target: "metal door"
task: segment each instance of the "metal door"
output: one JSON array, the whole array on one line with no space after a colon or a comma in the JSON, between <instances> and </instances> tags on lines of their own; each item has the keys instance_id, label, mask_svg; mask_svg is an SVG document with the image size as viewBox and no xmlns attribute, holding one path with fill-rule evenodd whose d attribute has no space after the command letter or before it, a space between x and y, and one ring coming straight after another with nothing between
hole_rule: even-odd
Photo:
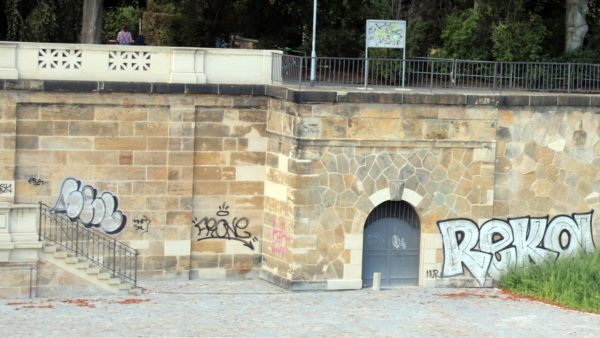
<instances>
[{"instance_id":1,"label":"metal door","mask_svg":"<svg viewBox=\"0 0 600 338\"><path fill-rule=\"evenodd\" d=\"M366 222L364 233L362 286L371 286L373 281L373 273L379 271L382 275L381 280L382 286L405 285L418 285L420 234L420 224L418 216L412 206L405 202L388 201L378 206L369 216Z\"/></svg>"}]
</instances>

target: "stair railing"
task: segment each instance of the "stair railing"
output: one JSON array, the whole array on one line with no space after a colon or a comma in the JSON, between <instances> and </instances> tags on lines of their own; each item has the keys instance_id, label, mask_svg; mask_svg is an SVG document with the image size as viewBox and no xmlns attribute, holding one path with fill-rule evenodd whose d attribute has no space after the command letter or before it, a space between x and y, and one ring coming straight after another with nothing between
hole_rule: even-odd
<instances>
[{"instance_id":1,"label":"stair railing","mask_svg":"<svg viewBox=\"0 0 600 338\"><path fill-rule=\"evenodd\" d=\"M103 271L110 273L111 277L131 282L133 286L137 287L137 263L139 251L107 235L88 227L79 221L73 220L63 213L54 212L47 204L39 203L39 240L53 243L75 257L82 258L97 266Z\"/></svg>"}]
</instances>

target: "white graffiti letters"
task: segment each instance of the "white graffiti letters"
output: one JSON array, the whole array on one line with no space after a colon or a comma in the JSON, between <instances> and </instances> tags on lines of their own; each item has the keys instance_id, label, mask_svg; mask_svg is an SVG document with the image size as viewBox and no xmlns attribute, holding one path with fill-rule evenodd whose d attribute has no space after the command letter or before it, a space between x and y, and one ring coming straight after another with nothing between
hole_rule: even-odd
<instances>
[{"instance_id":1,"label":"white graffiti letters","mask_svg":"<svg viewBox=\"0 0 600 338\"><path fill-rule=\"evenodd\" d=\"M442 276L447 277L463 274L463 264L479 282L482 286L491 260L491 254L482 252L474 249L478 242L478 229L475 223L469 220L463 219L457 219L438 222L438 226L442 235L444 250L444 262Z\"/></svg>"},{"instance_id":2,"label":"white graffiti letters","mask_svg":"<svg viewBox=\"0 0 600 338\"><path fill-rule=\"evenodd\" d=\"M530 263L538 264L546 260L552 260L571 255L580 251L591 252L595 249L592 234L592 210L588 213L576 213L571 216L561 215L554 218L548 223L548 218L523 217L505 220L492 219L484 223L479 229L473 221L466 219L457 219L438 221L438 227L442 236L444 251L444 262L441 277L450 277L464 274L463 267L467 269L480 285L484 286L488 274L492 279L497 279L512 267L523 267Z\"/></svg>"},{"instance_id":3,"label":"white graffiti letters","mask_svg":"<svg viewBox=\"0 0 600 338\"><path fill-rule=\"evenodd\" d=\"M112 193L106 192L97 197L97 190L90 185L86 185L82 186L81 181L73 178L67 178L63 182L59 196L52 210L53 212L64 213L72 220L79 220L87 227L101 227L107 234L116 234L123 230L127 222L127 218L122 212L118 210L118 200Z\"/></svg>"}]
</instances>

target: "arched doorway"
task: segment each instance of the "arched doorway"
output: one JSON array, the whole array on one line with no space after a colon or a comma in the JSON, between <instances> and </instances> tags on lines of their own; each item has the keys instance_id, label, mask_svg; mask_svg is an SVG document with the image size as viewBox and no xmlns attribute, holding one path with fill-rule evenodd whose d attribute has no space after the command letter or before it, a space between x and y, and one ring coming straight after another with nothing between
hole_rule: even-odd
<instances>
[{"instance_id":1,"label":"arched doorway","mask_svg":"<svg viewBox=\"0 0 600 338\"><path fill-rule=\"evenodd\" d=\"M362 274L363 286L371 286L373 281L373 272L380 272L382 286L406 285L418 285L420 237L420 223L418 215L412 206L404 201L387 201L376 207L369 215L366 221L363 237L363 265Z\"/></svg>"}]
</instances>

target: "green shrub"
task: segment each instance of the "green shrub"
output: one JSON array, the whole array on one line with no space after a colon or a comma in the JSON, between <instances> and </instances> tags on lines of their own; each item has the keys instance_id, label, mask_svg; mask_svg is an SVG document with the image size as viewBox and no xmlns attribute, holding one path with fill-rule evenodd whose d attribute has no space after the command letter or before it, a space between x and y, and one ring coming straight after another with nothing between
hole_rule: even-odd
<instances>
[{"instance_id":1,"label":"green shrub","mask_svg":"<svg viewBox=\"0 0 600 338\"><path fill-rule=\"evenodd\" d=\"M539 61L543 51L543 47L542 43L548 32L542 21L541 17L537 15L531 15L528 21L500 23L494 27L492 38L493 44L493 53L495 60L502 61Z\"/></svg>"},{"instance_id":2,"label":"green shrub","mask_svg":"<svg viewBox=\"0 0 600 338\"><path fill-rule=\"evenodd\" d=\"M447 18L446 24L442 31L443 45L440 56L445 57L461 59L482 60L489 60L491 56L492 45L491 38L491 22L492 22L490 9L486 6L480 6L477 10L473 9L469 9L451 14Z\"/></svg>"},{"instance_id":3,"label":"green shrub","mask_svg":"<svg viewBox=\"0 0 600 338\"><path fill-rule=\"evenodd\" d=\"M517 294L525 295L557 303L566 306L594 312L600 312L600 265L600 250L592 254L582 254L564 258L557 261L550 261L543 264L512 270L500 280L500 287Z\"/></svg>"}]
</instances>

